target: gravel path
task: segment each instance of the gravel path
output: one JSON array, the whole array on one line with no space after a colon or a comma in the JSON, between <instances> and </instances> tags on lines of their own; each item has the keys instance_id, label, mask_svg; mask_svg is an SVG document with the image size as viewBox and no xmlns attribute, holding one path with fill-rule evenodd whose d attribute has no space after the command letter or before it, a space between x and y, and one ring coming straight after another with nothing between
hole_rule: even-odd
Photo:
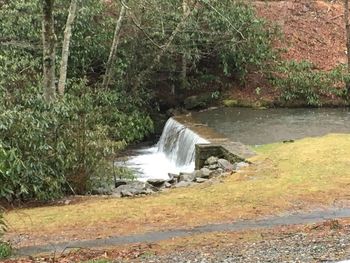
<instances>
[{"instance_id":1,"label":"gravel path","mask_svg":"<svg viewBox=\"0 0 350 263\"><path fill-rule=\"evenodd\" d=\"M146 233L127 236L118 236L102 239L73 241L36 246L22 247L15 252L19 256L26 256L44 253L61 253L76 248L98 248L137 243L157 242L174 238L193 236L193 235L205 233L238 231L271 228L286 225L295 225L322 222L328 220L340 218L350 217L350 208L330 208L325 210L317 210L307 213L288 214L283 216L273 217L257 220L251 220L239 221L231 223L216 224L212 224L200 226L189 229L179 229Z\"/></svg>"},{"instance_id":2,"label":"gravel path","mask_svg":"<svg viewBox=\"0 0 350 263\"><path fill-rule=\"evenodd\" d=\"M326 236L324 235L319 236L319 233L297 233L289 235L285 235L277 236L271 239L264 240L257 242L237 242L217 247L204 246L200 249L180 251L174 251L167 255L155 256L150 256L137 262L151 262L156 263L175 262L179 263L184 262L188 263L197 262L205 263L230 262L247 262L251 263L258 262L298 262L302 263L313 262L337 262L341 260L350 259L350 226L347 226L340 231L329 231Z\"/></svg>"},{"instance_id":3,"label":"gravel path","mask_svg":"<svg viewBox=\"0 0 350 263\"><path fill-rule=\"evenodd\" d=\"M342 260L350 259L350 218L341 220L329 220L313 224L293 226L284 226L267 229L233 232L225 232L213 234L203 234L175 240L169 243L150 243L135 244L117 248L109 248L97 250L85 249L62 255L47 256L34 258L29 257L4 261L8 263L20 262L25 263L52 262L59 263L84 262L147 263L219 263L242 262L246 263L267 262L279 263L284 261L289 263L296 262L304 263L315 262L338 262Z\"/></svg>"}]
</instances>

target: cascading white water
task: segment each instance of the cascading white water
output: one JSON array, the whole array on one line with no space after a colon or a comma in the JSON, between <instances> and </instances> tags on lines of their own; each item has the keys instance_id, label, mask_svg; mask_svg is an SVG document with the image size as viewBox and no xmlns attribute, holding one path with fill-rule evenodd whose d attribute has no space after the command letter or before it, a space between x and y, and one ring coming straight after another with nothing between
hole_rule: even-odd
<instances>
[{"instance_id":1,"label":"cascading white water","mask_svg":"<svg viewBox=\"0 0 350 263\"><path fill-rule=\"evenodd\" d=\"M152 178L161 179L168 178L168 173L191 172L194 168L195 145L201 143L210 143L194 132L172 118L170 118L167 122L157 145L148 149L138 151L139 155L133 157L126 162L126 166L127 166L138 171L140 178L146 180Z\"/></svg>"},{"instance_id":2,"label":"cascading white water","mask_svg":"<svg viewBox=\"0 0 350 263\"><path fill-rule=\"evenodd\" d=\"M204 139L172 118L170 118L167 122L165 126L161 137L157 145L158 147L158 152L163 152L171 162L175 163L176 166L187 166L194 162L195 152L195 145L201 143L208 143L208 141Z\"/></svg>"}]
</instances>

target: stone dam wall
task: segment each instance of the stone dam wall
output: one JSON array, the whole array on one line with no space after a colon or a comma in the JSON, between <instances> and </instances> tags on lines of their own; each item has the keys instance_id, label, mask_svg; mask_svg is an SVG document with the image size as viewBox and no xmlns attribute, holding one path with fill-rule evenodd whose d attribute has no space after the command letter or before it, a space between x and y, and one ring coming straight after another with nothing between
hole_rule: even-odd
<instances>
[{"instance_id":1,"label":"stone dam wall","mask_svg":"<svg viewBox=\"0 0 350 263\"><path fill-rule=\"evenodd\" d=\"M209 144L195 144L195 169L198 170L204 166L204 162L211 156L213 156L226 159L233 163L244 161L249 158L257 154L250 148L250 147L239 142L235 142L230 140L221 134L218 133L204 124L199 122L190 116L177 116L173 118L182 124L196 133L201 137L210 142Z\"/></svg>"}]
</instances>

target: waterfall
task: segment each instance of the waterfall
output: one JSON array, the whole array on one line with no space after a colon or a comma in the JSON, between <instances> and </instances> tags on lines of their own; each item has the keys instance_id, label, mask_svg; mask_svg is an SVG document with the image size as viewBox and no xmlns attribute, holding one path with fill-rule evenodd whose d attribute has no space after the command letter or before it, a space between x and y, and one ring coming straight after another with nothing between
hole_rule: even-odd
<instances>
[{"instance_id":1,"label":"waterfall","mask_svg":"<svg viewBox=\"0 0 350 263\"><path fill-rule=\"evenodd\" d=\"M168 179L168 173L190 172L194 170L195 145L201 143L210 143L194 132L172 118L170 118L166 123L161 136L157 144L153 147L141 150L139 150L137 155L129 159L125 164L128 167L134 170L138 175L140 180L146 180L150 178L161 179L161 178Z\"/></svg>"},{"instance_id":2,"label":"waterfall","mask_svg":"<svg viewBox=\"0 0 350 263\"><path fill-rule=\"evenodd\" d=\"M161 136L159 141L157 145L158 151L164 153L169 160L179 167L183 166L187 166L194 163L195 151L195 145L201 143L210 143L204 139L194 132L178 122L171 117L167 122L164 128Z\"/></svg>"}]
</instances>

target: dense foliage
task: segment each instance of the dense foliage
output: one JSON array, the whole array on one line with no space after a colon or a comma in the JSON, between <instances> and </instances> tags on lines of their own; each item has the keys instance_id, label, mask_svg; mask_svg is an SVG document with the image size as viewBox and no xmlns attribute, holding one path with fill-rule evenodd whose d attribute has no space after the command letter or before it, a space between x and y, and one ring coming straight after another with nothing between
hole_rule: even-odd
<instances>
[{"instance_id":1,"label":"dense foliage","mask_svg":"<svg viewBox=\"0 0 350 263\"><path fill-rule=\"evenodd\" d=\"M42 84L42 27L41 2L37 0L0 1L0 14L2 25L0 29L1 42L0 57L0 182L0 198L11 200L24 200L32 198L45 200L59 197L67 193L86 193L95 179L99 180L103 177L110 177L113 173L112 157L114 153L130 143L141 140L153 131L153 126L149 113L157 109L158 99L157 94L160 90L167 95L174 91L173 87L181 87L175 94L187 94L185 89L210 87L212 83L223 83L228 77L243 80L249 69L260 70L266 62L275 58L271 45L273 33L264 21L257 18L252 8L242 1L191 1L186 1L189 17L185 16L181 1L158 1L152 0L126 1L128 12L122 27L116 59L113 63L112 84L102 89L101 84L121 5L120 1L80 0L76 19L73 25L73 33L69 52L68 77L64 96L49 103L44 101ZM54 12L56 41L56 64L60 62L63 34L70 0L55 0Z\"/></svg>"},{"instance_id":2,"label":"dense foliage","mask_svg":"<svg viewBox=\"0 0 350 263\"><path fill-rule=\"evenodd\" d=\"M81 84L75 86L73 90L61 100L53 104L46 104L40 95L34 90L28 91L28 93L4 96L3 110L0 115L0 164L1 170L0 177L2 184L0 190L0 196L10 200L31 198L46 199L56 198L67 192L83 193L88 189L89 179L99 173L103 176L108 175L106 168L105 158L110 156L128 142L142 139L144 135L152 131L152 123L148 116L129 104L126 114L117 107L126 97L116 92L105 92L97 93ZM114 106L115 110L111 111Z\"/></svg>"},{"instance_id":3,"label":"dense foliage","mask_svg":"<svg viewBox=\"0 0 350 263\"><path fill-rule=\"evenodd\" d=\"M10 244L7 243L2 241L2 239L3 235L6 230L6 225L5 221L3 217L3 211L1 207L0 208L0 259L6 258L6 257L10 256L12 252L12 248L11 248Z\"/></svg>"},{"instance_id":4,"label":"dense foliage","mask_svg":"<svg viewBox=\"0 0 350 263\"><path fill-rule=\"evenodd\" d=\"M273 60L275 55L271 47L276 28L268 26L264 20L258 18L250 5L241 1L223 0L225 1L198 1L198 5L194 6L194 1L188 1L188 6L193 12L186 22L183 29L177 34L172 44L147 79L148 87L175 88L180 95L184 92L181 88L198 88L202 90L214 83L223 85L224 80L230 77L237 80L243 80L247 72L251 69L261 69L266 62ZM126 84L132 86L134 77L147 69L160 50L168 41L183 17L180 1L146 1L136 2L130 1L131 14L125 27L128 33L123 39L121 55L119 62L121 66L116 74L116 81L125 75L127 79ZM186 84L182 85L182 57L186 58ZM135 24L142 28L141 32ZM125 71L119 71L123 67Z\"/></svg>"},{"instance_id":5,"label":"dense foliage","mask_svg":"<svg viewBox=\"0 0 350 263\"><path fill-rule=\"evenodd\" d=\"M12 252L12 249L11 244L10 244L6 242L1 242L0 240L0 259L5 259L11 256Z\"/></svg>"},{"instance_id":6,"label":"dense foliage","mask_svg":"<svg viewBox=\"0 0 350 263\"><path fill-rule=\"evenodd\" d=\"M271 82L281 91L281 98L288 102L300 102L305 103L311 106L321 106L322 102L322 98L326 98L343 97L345 94L344 84L349 77L344 67L338 67L328 72L320 71L315 69L312 63L305 61L298 62L294 61L280 63L276 70L276 74Z\"/></svg>"}]
</instances>

